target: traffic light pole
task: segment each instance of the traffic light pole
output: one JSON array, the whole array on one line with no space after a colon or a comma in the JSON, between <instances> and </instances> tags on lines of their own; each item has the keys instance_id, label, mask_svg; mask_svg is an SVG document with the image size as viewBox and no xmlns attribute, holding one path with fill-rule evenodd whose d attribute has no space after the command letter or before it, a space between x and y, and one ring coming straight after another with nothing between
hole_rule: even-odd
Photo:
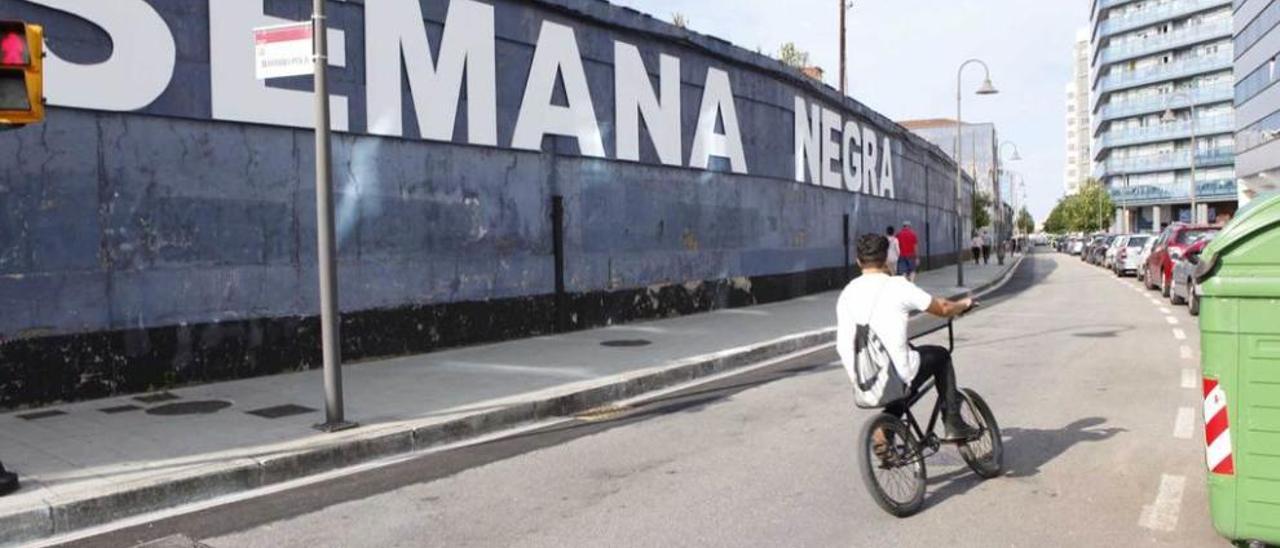
<instances>
[{"instance_id":1,"label":"traffic light pole","mask_svg":"<svg viewBox=\"0 0 1280 548\"><path fill-rule=\"evenodd\" d=\"M325 422L314 426L318 430L333 432L354 427L355 423L347 422L344 417L339 324L334 216L330 152L330 114L327 87L327 44L325 10L325 0L314 0L313 21L314 94L315 106L315 162L318 249L322 345L326 416Z\"/></svg>"}]
</instances>

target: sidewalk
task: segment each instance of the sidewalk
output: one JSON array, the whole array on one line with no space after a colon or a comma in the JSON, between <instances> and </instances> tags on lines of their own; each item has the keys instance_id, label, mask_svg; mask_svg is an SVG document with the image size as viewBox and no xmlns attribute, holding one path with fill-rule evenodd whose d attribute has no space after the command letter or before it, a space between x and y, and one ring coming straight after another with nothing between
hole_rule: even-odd
<instances>
[{"instance_id":1,"label":"sidewalk","mask_svg":"<svg viewBox=\"0 0 1280 548\"><path fill-rule=\"evenodd\" d=\"M347 416L361 427L333 434L321 434L310 427L323 419L322 376L318 370L190 387L157 394L113 398L0 415L0 461L22 476L23 489L0 499L0 544L35 540L143 513L264 486L369 460L427 448L551 416L569 415L617 400L832 342L836 292L829 292L778 303L349 365L343 368ZM935 294L955 296L968 291L954 286L954 267L921 274L917 282ZM966 280L975 290L993 285L1016 263L1016 258L1002 267L965 265Z\"/></svg>"}]
</instances>

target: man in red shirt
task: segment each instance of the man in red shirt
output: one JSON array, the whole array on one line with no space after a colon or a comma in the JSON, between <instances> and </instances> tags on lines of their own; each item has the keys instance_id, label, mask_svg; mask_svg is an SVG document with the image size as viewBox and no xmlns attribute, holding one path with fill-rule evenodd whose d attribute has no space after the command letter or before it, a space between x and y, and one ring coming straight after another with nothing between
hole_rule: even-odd
<instances>
[{"instance_id":1,"label":"man in red shirt","mask_svg":"<svg viewBox=\"0 0 1280 548\"><path fill-rule=\"evenodd\" d=\"M897 274L904 276L911 281L915 281L918 262L917 253L918 241L917 234L912 230L910 221L904 221L902 228L897 236L900 247L900 254Z\"/></svg>"}]
</instances>

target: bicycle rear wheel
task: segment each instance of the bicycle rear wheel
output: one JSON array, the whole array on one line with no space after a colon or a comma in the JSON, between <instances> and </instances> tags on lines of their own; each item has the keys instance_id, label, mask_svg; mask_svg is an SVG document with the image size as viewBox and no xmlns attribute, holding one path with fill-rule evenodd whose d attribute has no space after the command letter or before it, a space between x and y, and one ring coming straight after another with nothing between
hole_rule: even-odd
<instances>
[{"instance_id":1,"label":"bicycle rear wheel","mask_svg":"<svg viewBox=\"0 0 1280 548\"><path fill-rule=\"evenodd\" d=\"M978 438L960 445L959 450L964 460L973 471L980 476L987 479L997 477L1001 473L1003 465L1003 447L999 427L993 414L983 398L970 388L960 390L964 400L961 406L961 414L964 421L979 428L983 432Z\"/></svg>"},{"instance_id":2,"label":"bicycle rear wheel","mask_svg":"<svg viewBox=\"0 0 1280 548\"><path fill-rule=\"evenodd\" d=\"M920 444L905 422L890 414L881 413L866 422L862 429L859 465L863 481L877 504L888 513L898 517L907 517L919 511L923 505L926 485L926 470Z\"/></svg>"}]
</instances>

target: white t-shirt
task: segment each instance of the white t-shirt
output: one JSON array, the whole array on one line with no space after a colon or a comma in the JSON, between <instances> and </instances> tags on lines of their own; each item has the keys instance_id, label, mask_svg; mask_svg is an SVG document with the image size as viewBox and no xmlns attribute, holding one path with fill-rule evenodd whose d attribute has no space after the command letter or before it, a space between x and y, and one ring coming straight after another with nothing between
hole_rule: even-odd
<instances>
[{"instance_id":1,"label":"white t-shirt","mask_svg":"<svg viewBox=\"0 0 1280 548\"><path fill-rule=\"evenodd\" d=\"M886 263L891 272L895 270L900 254L900 245L898 239L894 236L887 236L889 243L889 248Z\"/></svg>"},{"instance_id":2,"label":"white t-shirt","mask_svg":"<svg viewBox=\"0 0 1280 548\"><path fill-rule=\"evenodd\" d=\"M909 348L907 331L909 314L926 310L932 302L932 296L903 277L893 277L879 273L862 275L848 284L839 297L837 304L837 350L842 363L852 382L857 382L854 370L854 341L856 324L866 322L885 346L900 378L909 384L915 377L919 369L920 360L919 353Z\"/></svg>"}]
</instances>

